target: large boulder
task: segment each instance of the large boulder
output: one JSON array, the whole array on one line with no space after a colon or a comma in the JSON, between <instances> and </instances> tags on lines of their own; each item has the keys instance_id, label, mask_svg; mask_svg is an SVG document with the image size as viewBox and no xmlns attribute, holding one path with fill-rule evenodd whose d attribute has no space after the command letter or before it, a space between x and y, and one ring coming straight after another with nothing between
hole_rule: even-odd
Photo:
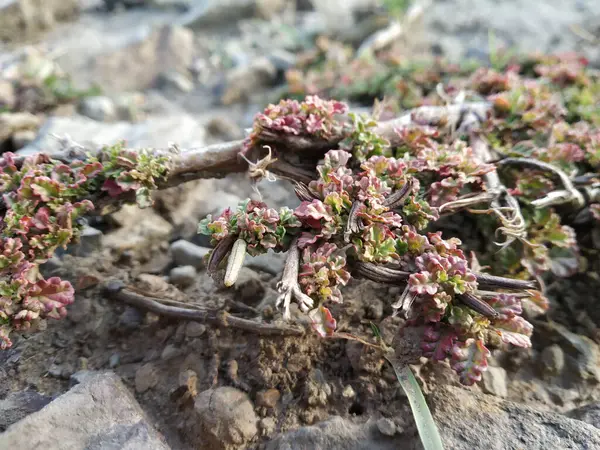
<instances>
[{"instance_id":1,"label":"large boulder","mask_svg":"<svg viewBox=\"0 0 600 450\"><path fill-rule=\"evenodd\" d=\"M138 403L116 374L110 373L102 373L88 377L84 381L53 401L37 412L10 426L0 437L0 448L25 450L48 449L75 450L92 448L98 450L131 449L166 450L170 448L165 442L163 437L153 428Z\"/></svg>"}]
</instances>

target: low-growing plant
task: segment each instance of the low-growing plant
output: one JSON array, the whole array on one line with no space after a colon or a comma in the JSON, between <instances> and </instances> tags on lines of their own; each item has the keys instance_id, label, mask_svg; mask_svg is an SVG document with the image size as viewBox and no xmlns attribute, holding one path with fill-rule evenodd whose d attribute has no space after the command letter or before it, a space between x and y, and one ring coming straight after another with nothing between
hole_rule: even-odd
<instances>
[{"instance_id":1,"label":"low-growing plant","mask_svg":"<svg viewBox=\"0 0 600 450\"><path fill-rule=\"evenodd\" d=\"M61 154L23 157L5 153L0 163L3 219L1 256L0 347L10 347L12 332L35 327L41 319L62 317L74 296L72 285L57 278L43 279L37 268L57 249L77 239L83 215L136 199L141 207L151 206L150 190L170 187L193 179L246 171L253 180L290 179L301 204L295 208L274 209L254 198L201 221L198 231L210 237L214 246L207 260L208 273L225 286L234 285L246 255L255 256L271 251L287 253L276 306L287 324L304 315L318 336L355 339L380 348L392 364L404 388L414 393L416 384L407 365L423 358L448 362L464 385L480 381L492 349L508 346L530 347L533 328L523 311L545 312L549 305L542 292L545 279L551 275L565 277L595 264L593 247L578 244L585 234L576 234L574 226L584 224L596 240L600 210L600 134L598 130L598 77L580 58L536 56L513 62L501 72L490 68L466 69L415 66L406 73L396 66L393 73L397 108L420 106L389 120L353 114L345 103L308 94L304 101L285 99L257 114L250 135L244 140L192 150L167 149L136 152L121 145L86 151L66 140ZM343 288L356 278L400 286L402 293L388 308L405 319L401 333L407 338L396 346L397 361L379 334L376 341L337 332L336 304L343 303ZM304 335L303 329L291 325L253 321L212 311L169 307L115 283L107 290L117 298L160 314L232 326L256 333ZM442 220L459 214L470 213L486 243L475 253L456 236L449 236ZM420 428L433 430L429 412L419 418ZM336 84L338 73L331 72L325 92ZM406 354L402 343L416 340L416 347ZM428 448L440 448L436 430ZM411 395L411 404L423 405L422 397ZM369 95L382 93L377 86Z\"/></svg>"}]
</instances>

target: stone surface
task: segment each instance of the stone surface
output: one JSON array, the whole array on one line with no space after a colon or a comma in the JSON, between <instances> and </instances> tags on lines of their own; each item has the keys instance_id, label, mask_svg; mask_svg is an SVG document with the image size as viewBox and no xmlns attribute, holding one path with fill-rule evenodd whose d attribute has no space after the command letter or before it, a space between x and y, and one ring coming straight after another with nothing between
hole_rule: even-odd
<instances>
[{"instance_id":1,"label":"stone surface","mask_svg":"<svg viewBox=\"0 0 600 450\"><path fill-rule=\"evenodd\" d=\"M483 448L491 450L518 449L585 449L600 448L600 431L589 424L568 418L564 415L538 411L528 406L472 392L463 388L438 386L428 398L428 402L440 431L445 447L454 450L471 450L477 448Z\"/></svg>"},{"instance_id":2,"label":"stone surface","mask_svg":"<svg viewBox=\"0 0 600 450\"><path fill-rule=\"evenodd\" d=\"M167 71L158 75L156 83L157 83L158 88L162 89L168 92L172 90L185 93L192 91L194 89L194 85L192 81L182 73L175 71Z\"/></svg>"},{"instance_id":3,"label":"stone surface","mask_svg":"<svg viewBox=\"0 0 600 450\"><path fill-rule=\"evenodd\" d=\"M67 135L80 144L93 146L112 145L124 139L130 148L167 148L170 143L176 143L183 148L203 145L205 133L204 129L194 119L182 113L181 115L155 117L133 124L126 122L104 123L95 121L85 117L52 117L47 120L39 131L38 138L32 143L19 151L19 154L31 154L43 151L52 153L61 149L59 140L54 136L63 137Z\"/></svg>"},{"instance_id":4,"label":"stone surface","mask_svg":"<svg viewBox=\"0 0 600 450\"><path fill-rule=\"evenodd\" d=\"M501 397L505 397L508 395L507 382L507 377L506 370L501 367L488 367L488 370L483 373L482 386L483 390L487 393Z\"/></svg>"},{"instance_id":5,"label":"stone surface","mask_svg":"<svg viewBox=\"0 0 600 450\"><path fill-rule=\"evenodd\" d=\"M506 2L500 2L493 0L436 0L423 17L423 34L429 43L436 46L443 55L456 60L469 54L482 54L487 58L490 42L490 30L494 33L495 46L520 50L524 52L540 51L546 53L552 53L579 50L597 62L600 55L600 48L580 38L572 30L572 26L577 24L587 30L594 29L594 22L600 14L600 3L595 0L581 0L566 3L560 0L545 0L541 9L538 3L521 0Z\"/></svg>"},{"instance_id":6,"label":"stone surface","mask_svg":"<svg viewBox=\"0 0 600 450\"><path fill-rule=\"evenodd\" d=\"M198 337L202 335L206 332L206 326L200 323L196 322L188 322L186 325L185 332L186 336L191 338Z\"/></svg>"},{"instance_id":7,"label":"stone surface","mask_svg":"<svg viewBox=\"0 0 600 450\"><path fill-rule=\"evenodd\" d=\"M543 349L540 355L539 367L542 373L550 375L556 375L560 373L563 369L565 364L565 356L564 352L560 346L556 344L554 344Z\"/></svg>"},{"instance_id":8,"label":"stone surface","mask_svg":"<svg viewBox=\"0 0 600 450\"><path fill-rule=\"evenodd\" d=\"M110 98L103 96L94 96L90 97L87 97L81 100L79 107L79 111L81 114L94 120L102 122L114 120L117 116L117 109L114 103Z\"/></svg>"},{"instance_id":9,"label":"stone surface","mask_svg":"<svg viewBox=\"0 0 600 450\"><path fill-rule=\"evenodd\" d=\"M381 433L373 421L365 423L358 420L344 418L336 416L312 426L304 427L282 434L266 444L266 450L326 449L331 450L377 450L418 449L416 441L411 437L399 435L392 438Z\"/></svg>"},{"instance_id":10,"label":"stone surface","mask_svg":"<svg viewBox=\"0 0 600 450\"><path fill-rule=\"evenodd\" d=\"M94 81L98 82L101 86L120 91L135 90L142 90L155 84L159 75L167 71L185 72L193 62L196 52L193 32L185 28L176 26L165 26L154 31L145 39L112 52L98 55L91 61L91 70L94 76ZM116 72L120 76L113 76Z\"/></svg>"},{"instance_id":11,"label":"stone surface","mask_svg":"<svg viewBox=\"0 0 600 450\"><path fill-rule=\"evenodd\" d=\"M231 387L219 387L221 388L206 390L199 394L195 401L194 408L194 415L190 424L189 434L198 445L203 445L211 449L227 449L242 446L258 433L257 424L258 420L251 402L246 393Z\"/></svg>"},{"instance_id":12,"label":"stone surface","mask_svg":"<svg viewBox=\"0 0 600 450\"><path fill-rule=\"evenodd\" d=\"M244 265L249 268L265 272L275 276L280 275L283 271L283 266L284 268L286 254L280 253L270 252L253 257L248 256L245 261Z\"/></svg>"},{"instance_id":13,"label":"stone surface","mask_svg":"<svg viewBox=\"0 0 600 450\"><path fill-rule=\"evenodd\" d=\"M178 240L172 243L170 247L172 257L175 264L179 266L192 266L199 269L205 267L205 256L210 252L210 248L201 247L182 239L183 240Z\"/></svg>"},{"instance_id":14,"label":"stone surface","mask_svg":"<svg viewBox=\"0 0 600 450\"><path fill-rule=\"evenodd\" d=\"M52 398L39 393L35 391L29 391L14 392L10 394L4 399L0 401L0 432L5 431L6 428L22 419L28 415L38 411L52 401Z\"/></svg>"},{"instance_id":15,"label":"stone surface","mask_svg":"<svg viewBox=\"0 0 600 450\"><path fill-rule=\"evenodd\" d=\"M570 411L567 414L568 416L573 418L587 423L597 428L600 428L600 403L592 403Z\"/></svg>"},{"instance_id":16,"label":"stone surface","mask_svg":"<svg viewBox=\"0 0 600 450\"><path fill-rule=\"evenodd\" d=\"M392 436L396 434L397 430L395 423L391 420L392 419L382 417L377 422L377 427L380 432L384 435L388 436Z\"/></svg>"},{"instance_id":17,"label":"stone surface","mask_svg":"<svg viewBox=\"0 0 600 450\"><path fill-rule=\"evenodd\" d=\"M179 287L184 288L191 286L195 282L197 278L197 272L194 266L186 265L187 266L176 267L171 270L169 276L170 282L174 284Z\"/></svg>"},{"instance_id":18,"label":"stone surface","mask_svg":"<svg viewBox=\"0 0 600 450\"><path fill-rule=\"evenodd\" d=\"M48 449L75 450L81 449L110 450L123 449L168 450L169 448L147 419L139 405L117 375L109 373L91 376L37 412L12 425L0 437L0 448L26 450Z\"/></svg>"},{"instance_id":19,"label":"stone surface","mask_svg":"<svg viewBox=\"0 0 600 450\"><path fill-rule=\"evenodd\" d=\"M222 103L226 105L246 100L255 92L272 84L277 76L277 70L274 64L266 57L262 57L254 59L246 65L240 66L235 68L228 73L226 81L227 86L222 97Z\"/></svg>"},{"instance_id":20,"label":"stone surface","mask_svg":"<svg viewBox=\"0 0 600 450\"><path fill-rule=\"evenodd\" d=\"M79 242L69 246L67 252L75 256L86 257L97 251L101 250L103 242L103 232L97 229L86 225L81 232Z\"/></svg>"},{"instance_id":21,"label":"stone surface","mask_svg":"<svg viewBox=\"0 0 600 450\"><path fill-rule=\"evenodd\" d=\"M154 365L150 363L147 363L139 368L136 372L135 377L135 388L138 393L142 393L152 388L157 384L158 380L158 376L157 371Z\"/></svg>"},{"instance_id":22,"label":"stone surface","mask_svg":"<svg viewBox=\"0 0 600 450\"><path fill-rule=\"evenodd\" d=\"M17 40L24 37L30 37L41 31L47 30L53 27L57 22L71 19L77 16L79 9L79 0L3 0L0 4L0 41L5 40Z\"/></svg>"}]
</instances>

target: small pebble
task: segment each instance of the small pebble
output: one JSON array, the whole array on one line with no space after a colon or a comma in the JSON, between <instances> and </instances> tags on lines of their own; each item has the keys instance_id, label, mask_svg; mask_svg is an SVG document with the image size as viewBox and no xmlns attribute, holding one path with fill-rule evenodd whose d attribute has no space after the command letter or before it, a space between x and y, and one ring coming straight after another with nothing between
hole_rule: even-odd
<instances>
[{"instance_id":1,"label":"small pebble","mask_svg":"<svg viewBox=\"0 0 600 450\"><path fill-rule=\"evenodd\" d=\"M164 360L168 360L173 358L179 355L180 351L176 346L169 344L164 349L161 355L161 359Z\"/></svg>"},{"instance_id":2,"label":"small pebble","mask_svg":"<svg viewBox=\"0 0 600 450\"><path fill-rule=\"evenodd\" d=\"M501 367L494 367L490 366L487 371L483 373L482 381L482 385L484 392L504 398L508 396L507 383L507 377L506 370Z\"/></svg>"},{"instance_id":3,"label":"small pebble","mask_svg":"<svg viewBox=\"0 0 600 450\"><path fill-rule=\"evenodd\" d=\"M200 323L196 322L188 322L185 329L185 335L188 337L193 338L201 336L206 332L206 326Z\"/></svg>"},{"instance_id":4,"label":"small pebble","mask_svg":"<svg viewBox=\"0 0 600 450\"><path fill-rule=\"evenodd\" d=\"M198 269L205 267L205 256L209 253L210 249L198 246L188 241L181 239L172 243L170 247L172 258L176 265L183 266L191 265Z\"/></svg>"},{"instance_id":5,"label":"small pebble","mask_svg":"<svg viewBox=\"0 0 600 450\"><path fill-rule=\"evenodd\" d=\"M120 365L120 355L119 353L115 353L111 355L109 359L109 367L112 368L110 369L115 368Z\"/></svg>"},{"instance_id":6,"label":"small pebble","mask_svg":"<svg viewBox=\"0 0 600 450\"><path fill-rule=\"evenodd\" d=\"M142 393L154 387L158 382L158 376L155 368L153 364L147 363L139 368L136 372L135 379L135 388L138 393Z\"/></svg>"},{"instance_id":7,"label":"small pebble","mask_svg":"<svg viewBox=\"0 0 600 450\"><path fill-rule=\"evenodd\" d=\"M565 355L563 349L559 345L555 344L543 349L540 355L540 368L544 374L552 375L556 375L560 373L563 369L565 365Z\"/></svg>"},{"instance_id":8,"label":"small pebble","mask_svg":"<svg viewBox=\"0 0 600 450\"><path fill-rule=\"evenodd\" d=\"M377 422L377 426L380 432L385 435L388 436L394 436L396 433L397 429L395 424L391 419L387 418L380 418Z\"/></svg>"},{"instance_id":9,"label":"small pebble","mask_svg":"<svg viewBox=\"0 0 600 450\"><path fill-rule=\"evenodd\" d=\"M169 277L171 282L175 285L183 288L191 286L197 279L197 273L196 268L190 265L179 267L173 268L170 273Z\"/></svg>"}]
</instances>

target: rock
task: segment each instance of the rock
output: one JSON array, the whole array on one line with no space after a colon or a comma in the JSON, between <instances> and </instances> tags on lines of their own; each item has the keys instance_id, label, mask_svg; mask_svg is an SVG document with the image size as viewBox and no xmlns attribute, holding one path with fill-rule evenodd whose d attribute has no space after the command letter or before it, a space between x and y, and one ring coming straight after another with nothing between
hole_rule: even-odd
<instances>
[{"instance_id":1,"label":"rock","mask_svg":"<svg viewBox=\"0 0 600 450\"><path fill-rule=\"evenodd\" d=\"M589 424L597 428L600 428L600 403L592 403L573 410L569 411L566 415L575 419L580 420Z\"/></svg>"},{"instance_id":2,"label":"rock","mask_svg":"<svg viewBox=\"0 0 600 450\"><path fill-rule=\"evenodd\" d=\"M15 392L11 393L4 399L0 401L0 432L6 431L7 427L17 422L30 414L38 411L51 402L52 398L33 391L29 390L27 391Z\"/></svg>"},{"instance_id":3,"label":"rock","mask_svg":"<svg viewBox=\"0 0 600 450\"><path fill-rule=\"evenodd\" d=\"M110 216L122 227L105 235L103 241L105 247L117 250L122 253L128 251L132 251L136 250L143 251L149 248L149 243L156 242L163 242L169 239L173 229L171 224L152 209L149 208L141 209L136 205L132 204L122 206L120 210Z\"/></svg>"},{"instance_id":4,"label":"rock","mask_svg":"<svg viewBox=\"0 0 600 450\"><path fill-rule=\"evenodd\" d=\"M444 443L444 447L455 450L471 450L475 448L483 448L493 450L513 448L539 449L600 448L600 431L592 426L560 414L538 411L528 406L472 392L463 388L444 386L437 386L428 400Z\"/></svg>"},{"instance_id":5,"label":"rock","mask_svg":"<svg viewBox=\"0 0 600 450\"><path fill-rule=\"evenodd\" d=\"M556 375L560 373L563 369L565 364L565 356L564 352L560 346L556 344L554 344L543 349L540 355L539 366L540 369L543 374L552 375Z\"/></svg>"},{"instance_id":6,"label":"rock","mask_svg":"<svg viewBox=\"0 0 600 450\"><path fill-rule=\"evenodd\" d=\"M275 430L277 425L275 419L271 417L267 417L260 420L259 425L262 435L267 436L269 436L273 434Z\"/></svg>"},{"instance_id":7,"label":"rock","mask_svg":"<svg viewBox=\"0 0 600 450\"><path fill-rule=\"evenodd\" d=\"M225 141L229 141L243 138L244 134L242 128L231 119L225 116L217 116L209 120L209 121L206 125L207 131L214 136L222 138Z\"/></svg>"},{"instance_id":8,"label":"rock","mask_svg":"<svg viewBox=\"0 0 600 450\"><path fill-rule=\"evenodd\" d=\"M121 357L119 353L115 353L111 355L109 359L109 366L112 370L113 369L119 366Z\"/></svg>"},{"instance_id":9,"label":"rock","mask_svg":"<svg viewBox=\"0 0 600 450\"><path fill-rule=\"evenodd\" d=\"M89 256L93 253L101 250L103 242L103 232L97 229L86 225L81 232L79 242L68 247L67 253L71 254L75 256L85 257Z\"/></svg>"},{"instance_id":10,"label":"rock","mask_svg":"<svg viewBox=\"0 0 600 450\"><path fill-rule=\"evenodd\" d=\"M210 0L193 7L182 19L181 24L189 28L202 30L208 27L220 27L224 25L230 25L241 19L254 16L256 9L256 0Z\"/></svg>"},{"instance_id":11,"label":"rock","mask_svg":"<svg viewBox=\"0 0 600 450\"><path fill-rule=\"evenodd\" d=\"M206 326L200 323L196 322L189 322L186 324L185 331L185 336L193 338L198 337L203 335L206 331Z\"/></svg>"},{"instance_id":12,"label":"rock","mask_svg":"<svg viewBox=\"0 0 600 450\"><path fill-rule=\"evenodd\" d=\"M118 326L119 330L133 331L138 329L141 325L144 318L144 314L137 309L128 305L120 316L119 315Z\"/></svg>"},{"instance_id":13,"label":"rock","mask_svg":"<svg viewBox=\"0 0 600 450\"><path fill-rule=\"evenodd\" d=\"M175 345L169 344L164 348L162 353L161 354L161 359L164 360L169 360L178 356L181 354L181 350L177 347Z\"/></svg>"},{"instance_id":14,"label":"rock","mask_svg":"<svg viewBox=\"0 0 600 450\"><path fill-rule=\"evenodd\" d=\"M104 123L80 116L66 117L52 117L47 120L39 131L38 137L33 143L22 149L17 153L25 155L33 154L42 151L52 154L61 149L61 144L56 136L63 137L68 134L76 143L93 147L105 145L113 145L121 140L125 140L129 148L167 148L169 144L175 142L183 148L203 146L204 142L205 130L190 116L182 113L175 115L164 115L133 124L126 122ZM34 115L32 121L30 129L40 121ZM2 128L0 119L0 139L2 134Z\"/></svg>"},{"instance_id":15,"label":"rock","mask_svg":"<svg viewBox=\"0 0 600 450\"><path fill-rule=\"evenodd\" d=\"M198 269L205 268L205 257L210 252L210 248L200 247L188 241L181 239L172 243L170 247L172 257L175 264L179 266L192 266Z\"/></svg>"},{"instance_id":16,"label":"rock","mask_svg":"<svg viewBox=\"0 0 600 450\"><path fill-rule=\"evenodd\" d=\"M252 94L261 89L269 86L275 81L277 74L277 69L267 57L261 57L252 60L249 64L232 69L227 75L226 80L226 88L221 100L224 105L227 105L243 101L248 100Z\"/></svg>"},{"instance_id":17,"label":"rock","mask_svg":"<svg viewBox=\"0 0 600 450\"><path fill-rule=\"evenodd\" d=\"M442 55L452 60L462 59L467 51L475 48L489 55L490 44L489 29L494 31L494 47L508 49L521 54L528 54L532 52L551 53L561 53L567 51L579 51L597 62L600 54L596 45L581 45L581 38L570 30L576 25L588 30L600 13L600 4L592 0L586 0L565 4L558 2L550 2L545 5L543 12L539 13L535 5L525 1L519 2L519 9L509 3L490 0L455 1L435 2L435 6L428 9L422 20L422 33L429 45L436 43ZM534 13L536 20L524 20Z\"/></svg>"},{"instance_id":18,"label":"rock","mask_svg":"<svg viewBox=\"0 0 600 450\"><path fill-rule=\"evenodd\" d=\"M344 389L342 393L342 397L344 398L351 399L355 397L356 397L356 393L354 389L351 385L347 385Z\"/></svg>"},{"instance_id":19,"label":"rock","mask_svg":"<svg viewBox=\"0 0 600 450\"><path fill-rule=\"evenodd\" d=\"M79 112L83 115L97 121L104 122L115 120L117 116L117 110L115 104L110 98L103 96L93 96L89 97L86 97L80 101Z\"/></svg>"},{"instance_id":20,"label":"rock","mask_svg":"<svg viewBox=\"0 0 600 450\"><path fill-rule=\"evenodd\" d=\"M269 252L255 257L246 257L245 266L252 269L265 272L275 276L282 274L286 255L282 253Z\"/></svg>"},{"instance_id":21,"label":"rock","mask_svg":"<svg viewBox=\"0 0 600 450\"><path fill-rule=\"evenodd\" d=\"M152 87L156 82L159 74L169 71L184 73L189 68L193 61L196 53L194 35L191 30L178 26L166 25L153 32L144 40L109 53L103 53L95 56L91 62L90 71L94 77L88 81L94 81L105 89L111 89L115 91L139 91ZM116 72L120 76L113 76Z\"/></svg>"},{"instance_id":22,"label":"rock","mask_svg":"<svg viewBox=\"0 0 600 450\"><path fill-rule=\"evenodd\" d=\"M348 419L335 416L316 425L303 427L278 436L266 444L265 450L321 449L334 450L389 450L417 448L418 437L413 438L403 435L399 435L392 437L382 435L372 421L366 423L356 419Z\"/></svg>"},{"instance_id":23,"label":"rock","mask_svg":"<svg viewBox=\"0 0 600 450\"><path fill-rule=\"evenodd\" d=\"M235 289L238 294L239 300L248 305L255 306L260 303L265 293L265 287L259 276L253 271L245 267L243 267L240 272L237 280L234 286Z\"/></svg>"},{"instance_id":24,"label":"rock","mask_svg":"<svg viewBox=\"0 0 600 450\"><path fill-rule=\"evenodd\" d=\"M270 389L258 392L256 396L256 402L257 406L261 406L269 408L274 408L277 404L281 396L279 390L275 389Z\"/></svg>"},{"instance_id":25,"label":"rock","mask_svg":"<svg viewBox=\"0 0 600 450\"><path fill-rule=\"evenodd\" d=\"M158 88L167 91L172 91L181 92L185 93L190 92L194 89L194 85L192 81L187 77L181 73L174 71L168 71L162 73L158 75L157 80L157 84Z\"/></svg>"},{"instance_id":26,"label":"rock","mask_svg":"<svg viewBox=\"0 0 600 450\"><path fill-rule=\"evenodd\" d=\"M71 387L72 386L86 382L88 379L98 376L99 372L91 370L79 370L71 375L69 379ZM112 372L105 372L110 374Z\"/></svg>"},{"instance_id":27,"label":"rock","mask_svg":"<svg viewBox=\"0 0 600 450\"><path fill-rule=\"evenodd\" d=\"M12 146L15 151L20 149L28 145L36 139L37 135L36 131L30 130L23 130L15 132L12 136Z\"/></svg>"},{"instance_id":28,"label":"rock","mask_svg":"<svg viewBox=\"0 0 600 450\"><path fill-rule=\"evenodd\" d=\"M314 407L319 406L327 406L329 397L331 396L332 392L331 386L326 381L322 372L318 369L314 369L310 374L305 383L303 390L303 397L308 406Z\"/></svg>"},{"instance_id":29,"label":"rock","mask_svg":"<svg viewBox=\"0 0 600 450\"><path fill-rule=\"evenodd\" d=\"M9 80L0 80L0 110L11 110L15 107L17 99L13 82Z\"/></svg>"},{"instance_id":30,"label":"rock","mask_svg":"<svg viewBox=\"0 0 600 450\"><path fill-rule=\"evenodd\" d=\"M279 72L285 72L295 66L297 61L297 58L295 54L285 50L281 49L274 49L269 55L268 57L270 61Z\"/></svg>"},{"instance_id":31,"label":"rock","mask_svg":"<svg viewBox=\"0 0 600 450\"><path fill-rule=\"evenodd\" d=\"M377 422L377 427L380 432L384 435L389 436L394 436L396 433L397 429L395 424L391 419L381 417Z\"/></svg>"},{"instance_id":32,"label":"rock","mask_svg":"<svg viewBox=\"0 0 600 450\"><path fill-rule=\"evenodd\" d=\"M37 32L48 30L54 26L57 22L71 19L78 15L79 11L79 0L4 0L0 5L0 41L11 41L34 36Z\"/></svg>"},{"instance_id":33,"label":"rock","mask_svg":"<svg viewBox=\"0 0 600 450\"><path fill-rule=\"evenodd\" d=\"M158 375L156 369L153 364L147 363L139 368L136 372L135 377L135 388L138 393L142 393L152 388L157 384L158 380Z\"/></svg>"},{"instance_id":34,"label":"rock","mask_svg":"<svg viewBox=\"0 0 600 450\"><path fill-rule=\"evenodd\" d=\"M77 449L90 448L107 450L118 449L170 450L163 437L153 428L139 405L117 375L111 373L92 376L53 401L37 412L10 426L0 437L0 448L25 450L52 449L58 446L62 449Z\"/></svg>"},{"instance_id":35,"label":"rock","mask_svg":"<svg viewBox=\"0 0 600 450\"><path fill-rule=\"evenodd\" d=\"M188 265L186 266L176 267L171 270L169 276L170 282L181 288L185 288L193 285L197 278L197 272L194 266Z\"/></svg>"},{"instance_id":36,"label":"rock","mask_svg":"<svg viewBox=\"0 0 600 450\"><path fill-rule=\"evenodd\" d=\"M383 316L384 309L384 305L382 301L378 299L374 298L369 300L367 307L367 318L375 320L380 320Z\"/></svg>"},{"instance_id":37,"label":"rock","mask_svg":"<svg viewBox=\"0 0 600 450\"><path fill-rule=\"evenodd\" d=\"M508 394L507 385L507 375L505 369L501 367L488 367L487 371L483 373L482 385L484 392L501 397L505 398Z\"/></svg>"},{"instance_id":38,"label":"rock","mask_svg":"<svg viewBox=\"0 0 600 450\"><path fill-rule=\"evenodd\" d=\"M258 420L251 402L246 393L231 387L221 387L216 389L209 389L199 394L195 401L194 408L194 416L190 425L190 438L199 445L203 444L212 449L227 449L236 446L242 446L258 433L257 424Z\"/></svg>"}]
</instances>

